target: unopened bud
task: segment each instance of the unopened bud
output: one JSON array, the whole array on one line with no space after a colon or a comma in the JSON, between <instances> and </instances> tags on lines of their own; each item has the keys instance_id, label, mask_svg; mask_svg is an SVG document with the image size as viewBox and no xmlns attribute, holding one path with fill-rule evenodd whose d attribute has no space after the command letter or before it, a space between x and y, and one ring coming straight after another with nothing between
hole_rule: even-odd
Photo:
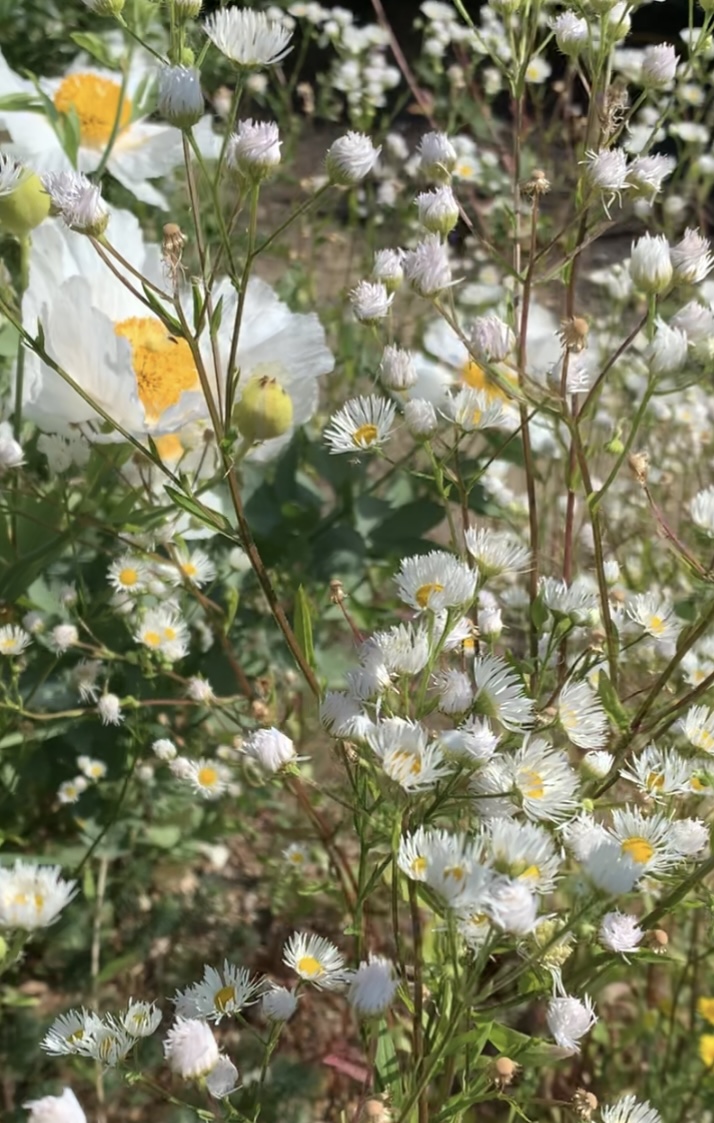
<instances>
[{"instance_id":1,"label":"unopened bud","mask_svg":"<svg viewBox=\"0 0 714 1123\"><path fill-rule=\"evenodd\" d=\"M598 1100L595 1094L583 1088L578 1088L574 1094L571 1103L574 1111L578 1118L584 1123L588 1123L598 1106Z\"/></svg>"},{"instance_id":2,"label":"unopened bud","mask_svg":"<svg viewBox=\"0 0 714 1123\"><path fill-rule=\"evenodd\" d=\"M614 455L619 455L623 452L625 447L622 439L620 430L618 429L611 439L604 444L604 450Z\"/></svg>"},{"instance_id":3,"label":"unopened bud","mask_svg":"<svg viewBox=\"0 0 714 1123\"><path fill-rule=\"evenodd\" d=\"M8 949L8 944L4 937L0 936L0 965L4 961L7 955Z\"/></svg>"},{"instance_id":4,"label":"unopened bud","mask_svg":"<svg viewBox=\"0 0 714 1123\"><path fill-rule=\"evenodd\" d=\"M201 11L202 5L202 0L172 0L172 7L177 18L182 21L197 18Z\"/></svg>"},{"instance_id":5,"label":"unopened bud","mask_svg":"<svg viewBox=\"0 0 714 1123\"><path fill-rule=\"evenodd\" d=\"M125 5L125 0L83 0L84 4L89 10L98 15L110 17L115 16L121 13Z\"/></svg>"},{"instance_id":6,"label":"unopened bud","mask_svg":"<svg viewBox=\"0 0 714 1123\"><path fill-rule=\"evenodd\" d=\"M12 190L0 195L0 228L19 238L25 237L50 214L50 199L39 177L34 172L23 176Z\"/></svg>"},{"instance_id":7,"label":"unopened bud","mask_svg":"<svg viewBox=\"0 0 714 1123\"><path fill-rule=\"evenodd\" d=\"M282 436L290 430L293 422L293 405L289 394L272 376L254 376L247 384L239 401L233 410L233 419L241 434L250 443L256 443Z\"/></svg>"}]
</instances>

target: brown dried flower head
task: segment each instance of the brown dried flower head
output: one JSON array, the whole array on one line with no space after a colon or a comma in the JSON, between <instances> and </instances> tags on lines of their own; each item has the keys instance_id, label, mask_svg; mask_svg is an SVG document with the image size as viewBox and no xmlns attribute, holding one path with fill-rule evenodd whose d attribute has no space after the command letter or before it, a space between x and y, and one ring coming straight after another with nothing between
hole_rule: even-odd
<instances>
[{"instance_id":1,"label":"brown dried flower head","mask_svg":"<svg viewBox=\"0 0 714 1123\"><path fill-rule=\"evenodd\" d=\"M595 1094L581 1087L576 1090L571 1101L573 1109L578 1118L585 1123L589 1123L598 1106L598 1100Z\"/></svg>"},{"instance_id":2,"label":"brown dried flower head","mask_svg":"<svg viewBox=\"0 0 714 1123\"><path fill-rule=\"evenodd\" d=\"M181 229L176 223L168 223L163 226L162 261L168 278L175 284L182 273L182 267L181 260L183 249L186 243L186 238Z\"/></svg>"},{"instance_id":3,"label":"brown dried flower head","mask_svg":"<svg viewBox=\"0 0 714 1123\"><path fill-rule=\"evenodd\" d=\"M649 471L649 455L645 450L631 454L628 458L628 464L639 485L646 485Z\"/></svg>"},{"instance_id":4,"label":"brown dried flower head","mask_svg":"<svg viewBox=\"0 0 714 1123\"><path fill-rule=\"evenodd\" d=\"M518 1064L510 1058L506 1056L500 1056L494 1060L491 1066L491 1078L494 1084L501 1090L507 1087L512 1083L520 1068Z\"/></svg>"},{"instance_id":5,"label":"brown dried flower head","mask_svg":"<svg viewBox=\"0 0 714 1123\"><path fill-rule=\"evenodd\" d=\"M530 179L521 185L521 190L524 195L529 198L540 197L548 193L551 188L551 184L547 177L545 172L541 169L535 169L532 173Z\"/></svg>"},{"instance_id":6,"label":"brown dried flower head","mask_svg":"<svg viewBox=\"0 0 714 1123\"><path fill-rule=\"evenodd\" d=\"M580 353L586 348L589 329L589 325L586 319L580 316L573 316L561 322L559 337L565 350L574 353Z\"/></svg>"}]
</instances>

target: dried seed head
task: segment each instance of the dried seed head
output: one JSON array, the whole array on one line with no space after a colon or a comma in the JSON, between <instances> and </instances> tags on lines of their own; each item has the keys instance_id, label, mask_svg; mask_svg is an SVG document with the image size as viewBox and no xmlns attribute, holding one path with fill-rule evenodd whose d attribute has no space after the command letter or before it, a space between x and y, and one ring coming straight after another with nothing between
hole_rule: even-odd
<instances>
[{"instance_id":1,"label":"dried seed head","mask_svg":"<svg viewBox=\"0 0 714 1123\"><path fill-rule=\"evenodd\" d=\"M574 1111L579 1119L586 1123L591 1119L598 1106L598 1100L595 1094L583 1088L578 1088L574 1094L571 1102Z\"/></svg>"},{"instance_id":2,"label":"dried seed head","mask_svg":"<svg viewBox=\"0 0 714 1123\"><path fill-rule=\"evenodd\" d=\"M513 1081L520 1067L515 1061L506 1056L499 1056L493 1063L491 1067L491 1077L495 1085L501 1090L509 1086Z\"/></svg>"},{"instance_id":3,"label":"dried seed head","mask_svg":"<svg viewBox=\"0 0 714 1123\"><path fill-rule=\"evenodd\" d=\"M360 1116L360 1123L390 1123L392 1117L389 1109L382 1099L376 1097L372 1097L363 1104Z\"/></svg>"},{"instance_id":4,"label":"dried seed head","mask_svg":"<svg viewBox=\"0 0 714 1123\"><path fill-rule=\"evenodd\" d=\"M166 273L172 283L176 283L182 271L181 259L183 250L186 243L186 238L177 223L168 223L163 226L162 260Z\"/></svg>"},{"instance_id":5,"label":"dried seed head","mask_svg":"<svg viewBox=\"0 0 714 1123\"><path fill-rule=\"evenodd\" d=\"M667 954L669 939L667 932L662 929L656 928L646 933L645 941L648 947L657 954Z\"/></svg>"},{"instance_id":6,"label":"dried seed head","mask_svg":"<svg viewBox=\"0 0 714 1123\"><path fill-rule=\"evenodd\" d=\"M600 116L603 139L608 139L616 133L623 123L630 103L629 95L626 84L621 79L609 87L605 94Z\"/></svg>"},{"instance_id":7,"label":"dried seed head","mask_svg":"<svg viewBox=\"0 0 714 1123\"><path fill-rule=\"evenodd\" d=\"M631 454L628 458L628 464L639 485L644 485L647 483L649 468L649 456L646 450Z\"/></svg>"},{"instance_id":8,"label":"dried seed head","mask_svg":"<svg viewBox=\"0 0 714 1123\"><path fill-rule=\"evenodd\" d=\"M551 188L551 184L545 173L542 169L535 169L532 173L530 179L521 185L521 192L526 196L530 198L535 197L540 197L548 193Z\"/></svg>"},{"instance_id":9,"label":"dried seed head","mask_svg":"<svg viewBox=\"0 0 714 1123\"><path fill-rule=\"evenodd\" d=\"M586 319L580 316L573 316L561 322L559 336L565 350L575 353L581 353L587 346L587 339L589 331L589 325Z\"/></svg>"},{"instance_id":10,"label":"dried seed head","mask_svg":"<svg viewBox=\"0 0 714 1123\"><path fill-rule=\"evenodd\" d=\"M251 715L257 722L267 722L270 715L270 707L263 701L255 698L251 703L250 709L251 711Z\"/></svg>"},{"instance_id":11,"label":"dried seed head","mask_svg":"<svg viewBox=\"0 0 714 1123\"><path fill-rule=\"evenodd\" d=\"M339 605L343 603L346 597L342 582L338 579L332 579L329 586L330 592L330 597L331 603Z\"/></svg>"}]
</instances>

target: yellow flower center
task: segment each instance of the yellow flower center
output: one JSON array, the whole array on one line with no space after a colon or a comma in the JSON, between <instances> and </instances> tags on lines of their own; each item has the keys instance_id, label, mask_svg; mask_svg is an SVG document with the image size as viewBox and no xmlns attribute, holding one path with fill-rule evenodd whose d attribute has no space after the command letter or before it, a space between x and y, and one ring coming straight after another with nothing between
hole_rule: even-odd
<instances>
[{"instance_id":1,"label":"yellow flower center","mask_svg":"<svg viewBox=\"0 0 714 1123\"><path fill-rule=\"evenodd\" d=\"M470 358L462 367L461 374L462 381L468 386L484 393L489 403L496 401L508 401L508 395L489 374L487 370ZM504 373L504 378L515 385L515 375Z\"/></svg>"},{"instance_id":2,"label":"yellow flower center","mask_svg":"<svg viewBox=\"0 0 714 1123\"><path fill-rule=\"evenodd\" d=\"M576 711L571 707L561 705L559 711L560 722L566 732L571 732L577 728L578 722L578 716Z\"/></svg>"},{"instance_id":3,"label":"yellow flower center","mask_svg":"<svg viewBox=\"0 0 714 1123\"><path fill-rule=\"evenodd\" d=\"M404 766L412 775L419 775L422 770L422 761L419 755L405 750L398 750L393 755L393 761L399 766Z\"/></svg>"},{"instance_id":4,"label":"yellow flower center","mask_svg":"<svg viewBox=\"0 0 714 1123\"><path fill-rule=\"evenodd\" d=\"M441 584L436 582L431 582L421 586L416 590L415 598L420 607L426 608L433 593L441 593L445 587Z\"/></svg>"},{"instance_id":5,"label":"yellow flower center","mask_svg":"<svg viewBox=\"0 0 714 1123\"><path fill-rule=\"evenodd\" d=\"M75 73L67 76L59 86L54 96L54 105L58 111L65 114L74 110L79 121L80 142L83 146L102 150L109 139L118 116L120 132L130 124L132 110L130 98L124 97L120 110L121 87L119 82L90 73Z\"/></svg>"},{"instance_id":6,"label":"yellow flower center","mask_svg":"<svg viewBox=\"0 0 714 1123\"><path fill-rule=\"evenodd\" d=\"M224 1012L227 1008L229 1003L235 1001L235 990L233 986L228 985L219 989L214 996L214 1004L217 1010Z\"/></svg>"},{"instance_id":7,"label":"yellow flower center","mask_svg":"<svg viewBox=\"0 0 714 1123\"><path fill-rule=\"evenodd\" d=\"M203 787L209 788L215 786L218 780L218 773L216 769L210 766L205 766L198 770L197 777L198 783Z\"/></svg>"},{"instance_id":8,"label":"yellow flower center","mask_svg":"<svg viewBox=\"0 0 714 1123\"><path fill-rule=\"evenodd\" d=\"M352 436L352 441L357 447L364 448L374 444L378 436L378 430L376 426L372 424L364 424L355 430Z\"/></svg>"},{"instance_id":9,"label":"yellow flower center","mask_svg":"<svg viewBox=\"0 0 714 1123\"><path fill-rule=\"evenodd\" d=\"M666 625L662 617L658 615L655 615L650 618L649 625L649 630L656 635L660 635L665 631Z\"/></svg>"},{"instance_id":10,"label":"yellow flower center","mask_svg":"<svg viewBox=\"0 0 714 1123\"><path fill-rule=\"evenodd\" d=\"M146 645L152 647L159 647L161 644L161 636L157 631L145 631L143 639Z\"/></svg>"},{"instance_id":11,"label":"yellow flower center","mask_svg":"<svg viewBox=\"0 0 714 1123\"><path fill-rule=\"evenodd\" d=\"M648 789L662 790L664 783L664 775L653 771L648 774L646 781L646 785Z\"/></svg>"},{"instance_id":12,"label":"yellow flower center","mask_svg":"<svg viewBox=\"0 0 714 1123\"><path fill-rule=\"evenodd\" d=\"M137 570L131 567L124 567L119 573L118 577L120 585L131 587L137 584L139 577Z\"/></svg>"},{"instance_id":13,"label":"yellow flower center","mask_svg":"<svg viewBox=\"0 0 714 1123\"><path fill-rule=\"evenodd\" d=\"M164 461L171 462L180 460L184 453L184 449L180 439L176 434L166 434L168 435L154 437L154 441L160 458Z\"/></svg>"},{"instance_id":14,"label":"yellow flower center","mask_svg":"<svg viewBox=\"0 0 714 1123\"><path fill-rule=\"evenodd\" d=\"M72 1042L76 1042L82 1040L84 1036L84 1030L80 1027L75 1030L67 1036L66 1040L71 1043Z\"/></svg>"},{"instance_id":15,"label":"yellow flower center","mask_svg":"<svg viewBox=\"0 0 714 1123\"><path fill-rule=\"evenodd\" d=\"M463 866L459 865L444 868L444 880L452 879L457 883L464 880L465 874L465 870Z\"/></svg>"},{"instance_id":16,"label":"yellow flower center","mask_svg":"<svg viewBox=\"0 0 714 1123\"><path fill-rule=\"evenodd\" d=\"M195 365L187 342L170 335L158 319L151 317L133 317L115 324L116 334L128 340L132 351L132 360L139 396L149 421L156 421L169 408L178 402L183 392L197 388L198 380Z\"/></svg>"},{"instance_id":17,"label":"yellow flower center","mask_svg":"<svg viewBox=\"0 0 714 1123\"><path fill-rule=\"evenodd\" d=\"M411 871L416 875L421 875L426 871L428 863L426 858L422 856L417 856L410 864Z\"/></svg>"},{"instance_id":18,"label":"yellow flower center","mask_svg":"<svg viewBox=\"0 0 714 1123\"><path fill-rule=\"evenodd\" d=\"M301 976L309 978L317 978L325 973L324 968L316 958L309 955L301 957L297 963L297 971Z\"/></svg>"},{"instance_id":19,"label":"yellow flower center","mask_svg":"<svg viewBox=\"0 0 714 1123\"><path fill-rule=\"evenodd\" d=\"M528 798L533 799L542 799L544 795L544 783L540 774L531 770L527 770L523 773L521 783L523 795Z\"/></svg>"},{"instance_id":20,"label":"yellow flower center","mask_svg":"<svg viewBox=\"0 0 714 1123\"><path fill-rule=\"evenodd\" d=\"M197 568L195 564L191 562L187 562L181 566L181 570L186 577L191 578L195 577L197 573Z\"/></svg>"},{"instance_id":21,"label":"yellow flower center","mask_svg":"<svg viewBox=\"0 0 714 1123\"><path fill-rule=\"evenodd\" d=\"M3 637L0 641L0 650L5 651L12 651L15 645L15 641L10 637Z\"/></svg>"},{"instance_id":22,"label":"yellow flower center","mask_svg":"<svg viewBox=\"0 0 714 1123\"><path fill-rule=\"evenodd\" d=\"M532 864L522 871L523 872L519 875L521 879L536 881L541 877L541 871L537 865Z\"/></svg>"},{"instance_id":23,"label":"yellow flower center","mask_svg":"<svg viewBox=\"0 0 714 1123\"><path fill-rule=\"evenodd\" d=\"M691 786L693 790L698 792L706 790L706 788L709 786L697 777L693 776L691 780Z\"/></svg>"},{"instance_id":24,"label":"yellow flower center","mask_svg":"<svg viewBox=\"0 0 714 1123\"><path fill-rule=\"evenodd\" d=\"M176 639L177 635L176 630L172 627L168 626L164 628L164 639L170 642Z\"/></svg>"},{"instance_id":25,"label":"yellow flower center","mask_svg":"<svg viewBox=\"0 0 714 1123\"><path fill-rule=\"evenodd\" d=\"M710 731L703 727L699 727L694 733L692 737L692 742L695 746L709 752L714 746L714 737Z\"/></svg>"},{"instance_id":26,"label":"yellow flower center","mask_svg":"<svg viewBox=\"0 0 714 1123\"><path fill-rule=\"evenodd\" d=\"M626 856L630 857L634 862L644 865L649 861L654 853L654 848L648 840L640 836L636 836L624 840L621 844L621 853Z\"/></svg>"}]
</instances>

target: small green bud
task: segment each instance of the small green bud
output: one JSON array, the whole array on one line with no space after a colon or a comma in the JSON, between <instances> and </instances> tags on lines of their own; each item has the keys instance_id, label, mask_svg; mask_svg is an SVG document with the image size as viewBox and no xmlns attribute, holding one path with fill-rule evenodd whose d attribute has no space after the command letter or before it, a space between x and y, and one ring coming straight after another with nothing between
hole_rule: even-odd
<instances>
[{"instance_id":1,"label":"small green bud","mask_svg":"<svg viewBox=\"0 0 714 1123\"><path fill-rule=\"evenodd\" d=\"M261 442L281 436L289 431L293 422L293 404L289 395L276 379L267 375L253 377L246 386L240 400L236 405L233 412L233 419L243 438L251 443Z\"/></svg>"},{"instance_id":2,"label":"small green bud","mask_svg":"<svg viewBox=\"0 0 714 1123\"><path fill-rule=\"evenodd\" d=\"M621 438L620 430L618 430L609 441L604 444L604 450L614 455L620 455L624 450L624 444Z\"/></svg>"},{"instance_id":3,"label":"small green bud","mask_svg":"<svg viewBox=\"0 0 714 1123\"><path fill-rule=\"evenodd\" d=\"M121 13L125 5L125 0L84 0L85 5L94 13L101 16L114 17Z\"/></svg>"},{"instance_id":4,"label":"small green bud","mask_svg":"<svg viewBox=\"0 0 714 1123\"><path fill-rule=\"evenodd\" d=\"M22 180L15 189L8 194L0 196L0 228L20 238L25 237L50 214L50 199L37 175L32 172Z\"/></svg>"},{"instance_id":5,"label":"small green bud","mask_svg":"<svg viewBox=\"0 0 714 1123\"><path fill-rule=\"evenodd\" d=\"M8 951L8 944L4 937L0 934L0 965L4 961L7 955Z\"/></svg>"}]
</instances>

